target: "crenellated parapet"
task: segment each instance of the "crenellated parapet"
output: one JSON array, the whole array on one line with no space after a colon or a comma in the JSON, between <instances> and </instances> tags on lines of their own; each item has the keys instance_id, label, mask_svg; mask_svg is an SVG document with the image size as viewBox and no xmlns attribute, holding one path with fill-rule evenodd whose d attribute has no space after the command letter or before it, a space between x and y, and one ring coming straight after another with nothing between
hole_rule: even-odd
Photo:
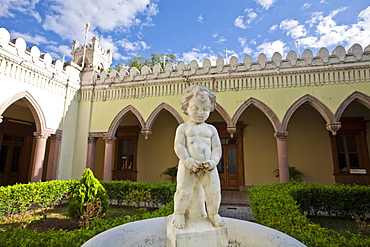
<instances>
[{"instance_id":1,"label":"crenellated parapet","mask_svg":"<svg viewBox=\"0 0 370 247\"><path fill-rule=\"evenodd\" d=\"M108 69L112 62L113 53L110 49L106 50L99 46L99 39L95 36L90 40L93 42L85 45L80 45L78 41L74 40L72 43L72 49L71 53L73 62L81 66L82 66L83 59L85 64L83 67L88 69L92 69L100 72ZM85 56L85 59L82 58Z\"/></svg>"},{"instance_id":2,"label":"crenellated parapet","mask_svg":"<svg viewBox=\"0 0 370 247\"><path fill-rule=\"evenodd\" d=\"M41 54L40 50L37 46L27 47L27 44L24 39L20 38L10 40L10 33L4 28L0 28L0 73L6 76L57 94L65 95L66 89L70 91L70 95L74 95L80 86L80 82L79 71L76 64L70 62L68 63L64 63L59 60L53 60L49 53Z\"/></svg>"},{"instance_id":3,"label":"crenellated parapet","mask_svg":"<svg viewBox=\"0 0 370 247\"><path fill-rule=\"evenodd\" d=\"M113 100L125 98L137 98L176 94L181 94L182 90L190 84L197 83L203 84L217 92L228 91L253 90L259 89L293 87L308 86L316 86L328 84L337 84L370 81L370 45L363 49L360 44L355 44L347 51L341 46L336 47L331 54L326 48L321 48L314 57L312 50L306 49L299 58L295 51L290 51L284 60L279 52L274 53L271 60L267 60L266 54L260 54L255 62L250 55L245 55L241 62L236 56L231 57L227 64L223 58L217 58L214 66L208 58L202 61L202 67L195 59L188 64L181 62L174 66L168 62L163 70L158 64L151 69L145 65L141 71L134 67L129 70L123 69L118 72L113 70L109 73L103 71L100 75L96 75L94 80L89 83L82 83L81 100Z\"/></svg>"}]
</instances>

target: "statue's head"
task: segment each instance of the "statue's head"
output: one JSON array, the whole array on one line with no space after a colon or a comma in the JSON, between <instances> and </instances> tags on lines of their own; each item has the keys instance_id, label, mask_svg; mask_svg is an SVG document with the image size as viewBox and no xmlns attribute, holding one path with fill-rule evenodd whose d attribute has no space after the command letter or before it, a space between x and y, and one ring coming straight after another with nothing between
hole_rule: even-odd
<instances>
[{"instance_id":1,"label":"statue's head","mask_svg":"<svg viewBox=\"0 0 370 247\"><path fill-rule=\"evenodd\" d=\"M187 111L189 104L189 100L194 97L196 97L200 100L203 101L207 101L205 100L209 99L211 103L211 107L210 111L212 112L215 109L216 105L216 97L214 93L208 88L202 85L199 85L195 84L197 85L192 85L188 87L184 90L182 99L181 108L186 115L188 115L188 111Z\"/></svg>"}]
</instances>

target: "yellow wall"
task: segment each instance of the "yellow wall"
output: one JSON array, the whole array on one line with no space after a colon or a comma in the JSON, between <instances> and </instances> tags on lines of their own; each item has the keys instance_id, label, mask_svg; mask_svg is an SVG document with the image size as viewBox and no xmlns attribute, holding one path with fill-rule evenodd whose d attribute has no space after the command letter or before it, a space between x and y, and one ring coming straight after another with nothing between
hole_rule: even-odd
<instances>
[{"instance_id":1,"label":"yellow wall","mask_svg":"<svg viewBox=\"0 0 370 247\"><path fill-rule=\"evenodd\" d=\"M166 111L163 111L158 117L154 123L152 129L152 133L146 141L142 134L139 139L138 158L138 181L142 182L147 181L153 182L158 181L165 181L167 176L160 176L163 171L167 168L178 165L178 159L174 151L173 145L175 133L178 123L172 115Z\"/></svg>"},{"instance_id":2,"label":"yellow wall","mask_svg":"<svg viewBox=\"0 0 370 247\"><path fill-rule=\"evenodd\" d=\"M274 130L269 120L261 111L256 108L248 108L242 115L239 120L247 125L244 130L244 135L243 139L244 147L244 160L245 186L253 186L278 182L278 180L275 176L274 170L278 168L276 140L274 136Z\"/></svg>"},{"instance_id":3,"label":"yellow wall","mask_svg":"<svg viewBox=\"0 0 370 247\"><path fill-rule=\"evenodd\" d=\"M330 184L334 183L334 176L332 175L334 171L329 133L325 126L325 121L317 111L312 107L308 105L302 105L293 115L290 120L288 127L288 133L287 142L289 166L296 168L303 173L302 181L326 184Z\"/></svg>"}]
</instances>

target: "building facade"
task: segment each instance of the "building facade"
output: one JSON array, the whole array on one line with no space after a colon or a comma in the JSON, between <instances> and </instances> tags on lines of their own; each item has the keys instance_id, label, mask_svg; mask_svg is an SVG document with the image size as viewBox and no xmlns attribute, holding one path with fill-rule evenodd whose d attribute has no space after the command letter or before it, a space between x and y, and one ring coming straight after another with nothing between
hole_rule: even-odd
<instances>
[{"instance_id":1,"label":"building facade","mask_svg":"<svg viewBox=\"0 0 370 247\"><path fill-rule=\"evenodd\" d=\"M254 62L249 54L240 59L232 56L228 62L219 57L214 65L206 58L201 65L194 61L187 65L181 61L175 66L167 63L164 69L157 65L152 69L144 66L140 71L136 69L106 72L111 63L112 53L99 47L99 41L96 37L85 47L73 41L70 62L52 61L50 54L42 54L37 47L28 47L22 38L11 40L8 31L2 27L0 31L0 167L0 185L22 182L58 179L78 179L86 167L93 170L96 177L102 180L127 179L138 181L163 181L167 178L161 175L164 170L177 165L178 160L173 150L173 143L176 127L188 119L180 110L182 90L191 84L202 84L213 90L217 97L217 107L207 120L218 129L222 144L223 156L218 168L223 189L236 190L248 186L289 181L289 167L293 167L302 172L304 181L324 184L343 183L370 184L369 142L370 98L370 46L363 48L356 43L347 51L340 45L331 52L322 47L314 57L312 50L305 50L300 56L291 50L285 59L277 52L269 61L263 53Z\"/></svg>"}]
</instances>

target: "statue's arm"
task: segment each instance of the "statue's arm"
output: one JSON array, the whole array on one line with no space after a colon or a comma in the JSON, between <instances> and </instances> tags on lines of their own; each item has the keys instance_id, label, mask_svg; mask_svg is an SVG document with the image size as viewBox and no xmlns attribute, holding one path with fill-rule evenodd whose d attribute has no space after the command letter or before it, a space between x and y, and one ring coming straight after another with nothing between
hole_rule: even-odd
<instances>
[{"instance_id":1,"label":"statue's arm","mask_svg":"<svg viewBox=\"0 0 370 247\"><path fill-rule=\"evenodd\" d=\"M186 168L191 171L196 172L199 168L194 159L190 157L189 153L186 147L186 145L185 126L181 125L176 130L174 145L174 150L176 154L180 160L180 164L184 164Z\"/></svg>"},{"instance_id":2,"label":"statue's arm","mask_svg":"<svg viewBox=\"0 0 370 247\"><path fill-rule=\"evenodd\" d=\"M213 134L211 138L211 149L210 170L212 170L216 167L220 160L222 155L222 148L219 136L217 130L214 126L211 125L212 132Z\"/></svg>"}]
</instances>

